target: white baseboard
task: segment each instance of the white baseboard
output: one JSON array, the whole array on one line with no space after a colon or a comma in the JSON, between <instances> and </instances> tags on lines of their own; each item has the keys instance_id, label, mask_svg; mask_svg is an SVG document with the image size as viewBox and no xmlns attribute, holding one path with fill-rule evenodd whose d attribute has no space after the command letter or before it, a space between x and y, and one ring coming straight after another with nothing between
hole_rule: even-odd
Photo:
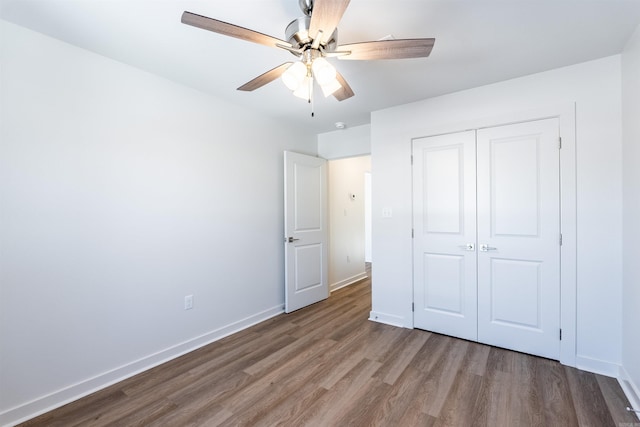
<instances>
[{"instance_id":1,"label":"white baseboard","mask_svg":"<svg viewBox=\"0 0 640 427\"><path fill-rule=\"evenodd\" d=\"M330 285L330 292L332 292L339 289L347 286L357 282L368 277L365 271L349 278L340 281Z\"/></svg>"},{"instance_id":2,"label":"white baseboard","mask_svg":"<svg viewBox=\"0 0 640 427\"><path fill-rule=\"evenodd\" d=\"M371 310L369 320L372 321L389 325L399 327L405 327L405 319L400 316L393 315L372 311Z\"/></svg>"},{"instance_id":3,"label":"white baseboard","mask_svg":"<svg viewBox=\"0 0 640 427\"><path fill-rule=\"evenodd\" d=\"M618 378L620 374L620 365L606 361L588 357L577 355L576 358L576 368L586 371L615 378Z\"/></svg>"},{"instance_id":4,"label":"white baseboard","mask_svg":"<svg viewBox=\"0 0 640 427\"><path fill-rule=\"evenodd\" d=\"M630 403L631 407L637 410L640 409L640 389L639 385L634 383L630 376L624 367L620 367L620 376L618 379L622 389ZM640 413L635 413L640 421Z\"/></svg>"},{"instance_id":5,"label":"white baseboard","mask_svg":"<svg viewBox=\"0 0 640 427\"><path fill-rule=\"evenodd\" d=\"M284 306L277 306L240 320L207 333L132 362L36 399L21 405L0 413L0 426L10 426L18 424L83 397L178 357L280 314L284 312Z\"/></svg>"}]
</instances>

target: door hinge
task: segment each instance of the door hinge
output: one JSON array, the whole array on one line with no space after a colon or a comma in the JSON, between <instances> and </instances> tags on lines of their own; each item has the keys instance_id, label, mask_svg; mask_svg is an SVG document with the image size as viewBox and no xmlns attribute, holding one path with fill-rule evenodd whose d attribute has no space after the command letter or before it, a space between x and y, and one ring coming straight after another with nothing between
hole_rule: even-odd
<instances>
[{"instance_id":1,"label":"door hinge","mask_svg":"<svg viewBox=\"0 0 640 427\"><path fill-rule=\"evenodd\" d=\"M559 332L559 339L562 340L562 329L560 329Z\"/></svg>"},{"instance_id":2,"label":"door hinge","mask_svg":"<svg viewBox=\"0 0 640 427\"><path fill-rule=\"evenodd\" d=\"M563 238L562 234L560 234L559 239L559 245L562 246L563 244Z\"/></svg>"},{"instance_id":3,"label":"door hinge","mask_svg":"<svg viewBox=\"0 0 640 427\"><path fill-rule=\"evenodd\" d=\"M412 312L416 311L415 310L415 303L412 302Z\"/></svg>"},{"instance_id":4,"label":"door hinge","mask_svg":"<svg viewBox=\"0 0 640 427\"><path fill-rule=\"evenodd\" d=\"M559 137L559 146L558 144L559 149L562 149L562 139L563 138Z\"/></svg>"},{"instance_id":5,"label":"door hinge","mask_svg":"<svg viewBox=\"0 0 640 427\"><path fill-rule=\"evenodd\" d=\"M413 155L411 155L410 158L411 165L413 165Z\"/></svg>"},{"instance_id":6,"label":"door hinge","mask_svg":"<svg viewBox=\"0 0 640 427\"><path fill-rule=\"evenodd\" d=\"M412 229L411 232L411 237L414 238L414 229Z\"/></svg>"}]
</instances>

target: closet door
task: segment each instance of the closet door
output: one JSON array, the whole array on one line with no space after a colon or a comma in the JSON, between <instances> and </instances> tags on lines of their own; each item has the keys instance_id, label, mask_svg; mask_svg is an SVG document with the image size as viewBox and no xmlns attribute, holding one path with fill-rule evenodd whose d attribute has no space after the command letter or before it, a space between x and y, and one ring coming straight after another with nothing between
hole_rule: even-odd
<instances>
[{"instance_id":1,"label":"closet door","mask_svg":"<svg viewBox=\"0 0 640 427\"><path fill-rule=\"evenodd\" d=\"M558 119L543 120L478 130L477 135L478 319L478 338L480 342L555 359L559 359L560 278L559 129Z\"/></svg>"},{"instance_id":2,"label":"closet door","mask_svg":"<svg viewBox=\"0 0 640 427\"><path fill-rule=\"evenodd\" d=\"M414 282L414 326L419 328L472 340L477 340L476 254L475 250L476 232L476 211L475 130L459 133L418 139L413 141L413 164Z\"/></svg>"}]
</instances>

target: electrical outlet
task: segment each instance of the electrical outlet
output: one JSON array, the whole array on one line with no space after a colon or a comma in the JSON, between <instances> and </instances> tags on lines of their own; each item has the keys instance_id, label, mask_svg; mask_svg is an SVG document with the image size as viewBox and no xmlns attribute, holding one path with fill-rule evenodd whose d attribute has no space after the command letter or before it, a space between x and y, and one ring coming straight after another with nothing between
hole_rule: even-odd
<instances>
[{"instance_id":1,"label":"electrical outlet","mask_svg":"<svg viewBox=\"0 0 640 427\"><path fill-rule=\"evenodd\" d=\"M184 309L187 310L192 309L193 307L193 295L188 295L184 297Z\"/></svg>"}]
</instances>

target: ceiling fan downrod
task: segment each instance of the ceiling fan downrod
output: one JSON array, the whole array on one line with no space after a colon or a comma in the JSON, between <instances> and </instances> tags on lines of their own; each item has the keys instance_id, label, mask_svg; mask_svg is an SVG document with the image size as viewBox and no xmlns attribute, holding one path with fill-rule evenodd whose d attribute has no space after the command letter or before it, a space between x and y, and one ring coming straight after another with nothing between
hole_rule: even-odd
<instances>
[{"instance_id":1,"label":"ceiling fan downrod","mask_svg":"<svg viewBox=\"0 0 640 427\"><path fill-rule=\"evenodd\" d=\"M305 15L309 17L311 16L314 1L312 0L299 0L299 4L300 8Z\"/></svg>"}]
</instances>

